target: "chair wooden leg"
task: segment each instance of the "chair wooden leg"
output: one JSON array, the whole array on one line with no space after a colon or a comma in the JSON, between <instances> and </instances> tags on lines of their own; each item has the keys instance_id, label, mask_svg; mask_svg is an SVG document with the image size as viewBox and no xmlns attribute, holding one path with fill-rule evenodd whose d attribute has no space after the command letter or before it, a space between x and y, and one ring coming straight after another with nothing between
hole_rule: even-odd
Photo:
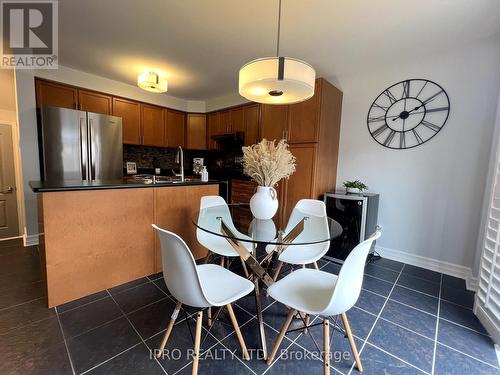
<instances>
[{"instance_id":1,"label":"chair wooden leg","mask_svg":"<svg viewBox=\"0 0 500 375\"><path fill-rule=\"evenodd\" d=\"M198 372L199 356L201 337L202 326L203 312L200 310L197 314L196 328L195 335L194 349L192 371L192 375L197 375Z\"/></svg>"},{"instance_id":2,"label":"chair wooden leg","mask_svg":"<svg viewBox=\"0 0 500 375\"><path fill-rule=\"evenodd\" d=\"M224 267L224 258L222 255L220 261L220 266L223 267Z\"/></svg>"},{"instance_id":3,"label":"chair wooden leg","mask_svg":"<svg viewBox=\"0 0 500 375\"><path fill-rule=\"evenodd\" d=\"M305 322L305 327L303 331L304 334L308 334L308 327L310 322L310 318L309 314L306 314L304 324Z\"/></svg>"},{"instance_id":4,"label":"chair wooden leg","mask_svg":"<svg viewBox=\"0 0 500 375\"><path fill-rule=\"evenodd\" d=\"M319 267L317 262L314 262L313 264L315 269L318 270L319 270Z\"/></svg>"},{"instance_id":5,"label":"chair wooden leg","mask_svg":"<svg viewBox=\"0 0 500 375\"><path fill-rule=\"evenodd\" d=\"M330 334L329 319L325 318L323 322L323 337L324 365L324 369L323 374L326 375L330 375Z\"/></svg>"},{"instance_id":6,"label":"chair wooden leg","mask_svg":"<svg viewBox=\"0 0 500 375\"><path fill-rule=\"evenodd\" d=\"M208 307L207 312L207 323L208 327L211 327L212 325L212 308L210 307Z\"/></svg>"},{"instance_id":7,"label":"chair wooden leg","mask_svg":"<svg viewBox=\"0 0 500 375\"><path fill-rule=\"evenodd\" d=\"M240 257L240 261L241 261L245 276L246 277L248 278L249 277L249 273L246 265L244 260Z\"/></svg>"},{"instance_id":8,"label":"chair wooden leg","mask_svg":"<svg viewBox=\"0 0 500 375\"><path fill-rule=\"evenodd\" d=\"M342 313L341 316L347 336L354 356L357 367L360 372L364 371L363 370L362 364L356 346L352 333L349 322L345 313Z\"/></svg>"},{"instance_id":9,"label":"chair wooden leg","mask_svg":"<svg viewBox=\"0 0 500 375\"><path fill-rule=\"evenodd\" d=\"M267 363L268 365L272 364L272 363L281 343L291 323L294 316L297 312L298 311L294 309L290 309L287 317L285 323L284 323L273 347L272 351L269 355L267 359Z\"/></svg>"},{"instance_id":10,"label":"chair wooden leg","mask_svg":"<svg viewBox=\"0 0 500 375\"><path fill-rule=\"evenodd\" d=\"M240 328L235 315L232 307L231 304L227 304L229 305L226 305L228 311L237 336L239 342L242 350L244 360L250 360L250 358L245 342L241 333Z\"/></svg>"},{"instance_id":11,"label":"chair wooden leg","mask_svg":"<svg viewBox=\"0 0 500 375\"><path fill-rule=\"evenodd\" d=\"M212 255L212 253L209 249L207 252L207 254L204 260L204 264L207 264L211 255Z\"/></svg>"},{"instance_id":12,"label":"chair wooden leg","mask_svg":"<svg viewBox=\"0 0 500 375\"><path fill-rule=\"evenodd\" d=\"M273 280L276 281L281 271L283 264L283 262L279 261L277 262L279 262L276 269L275 274L273 276Z\"/></svg>"},{"instance_id":13,"label":"chair wooden leg","mask_svg":"<svg viewBox=\"0 0 500 375\"><path fill-rule=\"evenodd\" d=\"M159 351L157 354L157 358L161 357L170 335L176 320L179 312L182 305L179 301L176 305L174 310L171 316L171 318L167 326L166 332L160 346Z\"/></svg>"}]
</instances>

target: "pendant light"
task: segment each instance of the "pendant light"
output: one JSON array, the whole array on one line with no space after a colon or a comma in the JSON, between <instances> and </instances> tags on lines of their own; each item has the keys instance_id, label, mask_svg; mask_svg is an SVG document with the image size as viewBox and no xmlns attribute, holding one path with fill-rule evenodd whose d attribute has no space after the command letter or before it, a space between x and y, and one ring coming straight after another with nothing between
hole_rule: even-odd
<instances>
[{"instance_id":1,"label":"pendant light","mask_svg":"<svg viewBox=\"0 0 500 375\"><path fill-rule=\"evenodd\" d=\"M147 71L139 75L137 82L138 86L143 89L151 92L160 93L166 92L168 89L168 84L167 80L163 77L161 77L158 73L154 72Z\"/></svg>"},{"instance_id":2,"label":"pendant light","mask_svg":"<svg viewBox=\"0 0 500 375\"><path fill-rule=\"evenodd\" d=\"M244 65L239 72L239 91L240 95L251 101L267 104L288 104L300 102L309 99L314 95L315 79L315 71L313 67L307 63L301 60L288 57L283 57L279 55L281 13L281 0L279 0L278 26L277 39L276 57L261 58L252 61Z\"/></svg>"}]
</instances>

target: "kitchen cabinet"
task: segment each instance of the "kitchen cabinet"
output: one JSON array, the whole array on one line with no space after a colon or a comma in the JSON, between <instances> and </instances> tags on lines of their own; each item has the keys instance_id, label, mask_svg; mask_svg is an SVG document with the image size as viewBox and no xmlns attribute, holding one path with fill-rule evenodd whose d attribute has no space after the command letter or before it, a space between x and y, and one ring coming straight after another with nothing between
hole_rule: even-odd
<instances>
[{"instance_id":1,"label":"kitchen cabinet","mask_svg":"<svg viewBox=\"0 0 500 375\"><path fill-rule=\"evenodd\" d=\"M282 192L280 199L280 205L283 211L283 217L288 219L294 206L300 199L307 198L317 199L318 197L314 195L314 188L316 172L315 170L317 147L315 143L310 143L306 144L291 144L289 150L296 158L296 169L295 173L291 175L289 179L282 182L284 186Z\"/></svg>"},{"instance_id":2,"label":"kitchen cabinet","mask_svg":"<svg viewBox=\"0 0 500 375\"><path fill-rule=\"evenodd\" d=\"M177 146L185 147L185 135L186 121L186 117L185 113L168 109L164 110L166 114L166 132L167 146L170 147L179 147Z\"/></svg>"},{"instance_id":3,"label":"kitchen cabinet","mask_svg":"<svg viewBox=\"0 0 500 375\"><path fill-rule=\"evenodd\" d=\"M288 111L288 105L274 105L263 104L261 107L262 114L261 115L261 138L269 140L280 140L287 137L285 133L287 129Z\"/></svg>"},{"instance_id":4,"label":"kitchen cabinet","mask_svg":"<svg viewBox=\"0 0 500 375\"><path fill-rule=\"evenodd\" d=\"M286 136L288 143L301 143L314 142L318 141L318 132L319 124L318 117L320 113L319 103L319 99L321 95L321 84L317 80L315 90L315 95L311 98L303 102L289 105L287 131Z\"/></svg>"},{"instance_id":5,"label":"kitchen cabinet","mask_svg":"<svg viewBox=\"0 0 500 375\"><path fill-rule=\"evenodd\" d=\"M195 259L199 259L205 257L208 252L197 240L196 235L196 228L191 220L199 210L200 201L203 196L219 194L219 185L215 184L213 185L203 185L177 186L154 188L155 199L154 216L154 223L160 227L173 232L180 236L186 243L189 247ZM155 233L155 272L162 272L162 262L160 250L160 243Z\"/></svg>"},{"instance_id":6,"label":"kitchen cabinet","mask_svg":"<svg viewBox=\"0 0 500 375\"><path fill-rule=\"evenodd\" d=\"M215 134L223 134L230 133L231 131L231 110L220 111L220 125L217 133Z\"/></svg>"},{"instance_id":7,"label":"kitchen cabinet","mask_svg":"<svg viewBox=\"0 0 500 375\"><path fill-rule=\"evenodd\" d=\"M122 128L123 144L133 144L140 145L142 140L141 133L141 111L140 104L137 102L127 100L119 98L113 98L113 115L122 118Z\"/></svg>"},{"instance_id":8,"label":"kitchen cabinet","mask_svg":"<svg viewBox=\"0 0 500 375\"><path fill-rule=\"evenodd\" d=\"M217 149L217 145L213 139L212 141L212 136L214 135L221 134L219 133L220 125L220 113L218 112L212 112L207 115L207 149L212 150L213 150Z\"/></svg>"},{"instance_id":9,"label":"kitchen cabinet","mask_svg":"<svg viewBox=\"0 0 500 375\"><path fill-rule=\"evenodd\" d=\"M142 144L150 146L160 146L166 147L165 124L164 112L163 108L151 105L141 104L142 128Z\"/></svg>"},{"instance_id":10,"label":"kitchen cabinet","mask_svg":"<svg viewBox=\"0 0 500 375\"><path fill-rule=\"evenodd\" d=\"M252 180L241 180L235 179L231 181L231 204L249 204L251 198L256 190L257 184ZM233 217L234 220L240 223L245 227L249 225L253 218L250 212L243 210L235 210L232 215L239 215Z\"/></svg>"},{"instance_id":11,"label":"kitchen cabinet","mask_svg":"<svg viewBox=\"0 0 500 375\"><path fill-rule=\"evenodd\" d=\"M245 146L248 146L258 142L259 140L259 105L250 105L244 107L245 132L245 143L244 141Z\"/></svg>"},{"instance_id":12,"label":"kitchen cabinet","mask_svg":"<svg viewBox=\"0 0 500 375\"><path fill-rule=\"evenodd\" d=\"M187 114L187 124L186 131L187 129L186 142L186 149L192 149L201 150L206 149L206 114Z\"/></svg>"},{"instance_id":13,"label":"kitchen cabinet","mask_svg":"<svg viewBox=\"0 0 500 375\"><path fill-rule=\"evenodd\" d=\"M235 204L238 203L249 204L251 198L256 190L257 184L252 180L243 180L233 179L231 182L231 203Z\"/></svg>"},{"instance_id":14,"label":"kitchen cabinet","mask_svg":"<svg viewBox=\"0 0 500 375\"><path fill-rule=\"evenodd\" d=\"M244 132L246 131L245 120L245 107L237 107L239 108L232 109L231 112L231 118L230 127L228 132L233 133L240 132Z\"/></svg>"},{"instance_id":15,"label":"kitchen cabinet","mask_svg":"<svg viewBox=\"0 0 500 375\"><path fill-rule=\"evenodd\" d=\"M36 102L37 108L41 108L43 106L52 106L73 109L77 109L78 97L77 88L70 86L37 79L35 80L36 94Z\"/></svg>"},{"instance_id":16,"label":"kitchen cabinet","mask_svg":"<svg viewBox=\"0 0 500 375\"><path fill-rule=\"evenodd\" d=\"M342 92L325 80L320 78L316 82L315 95L310 100L300 103L289 105L285 133L288 137L290 150L296 158L296 172L284 184L281 194L280 202L283 218L287 218L298 201L305 198L318 199L326 192L335 190L340 131L342 100ZM264 123L262 131L264 132L265 127Z\"/></svg>"},{"instance_id":17,"label":"kitchen cabinet","mask_svg":"<svg viewBox=\"0 0 500 375\"><path fill-rule=\"evenodd\" d=\"M200 245L196 239L196 229L191 220L199 208L199 203L202 196L219 194L219 183L205 185L167 186L140 188L93 189L82 191L60 191L39 193L39 218L44 232L40 237L40 247L44 280L49 308L161 271L160 245L156 234L151 227L152 223L180 235L188 245L196 259L204 257L207 250Z\"/></svg>"},{"instance_id":18,"label":"kitchen cabinet","mask_svg":"<svg viewBox=\"0 0 500 375\"><path fill-rule=\"evenodd\" d=\"M96 92L78 89L78 108L83 111L85 111L108 115L112 115L112 107L113 97Z\"/></svg>"}]
</instances>

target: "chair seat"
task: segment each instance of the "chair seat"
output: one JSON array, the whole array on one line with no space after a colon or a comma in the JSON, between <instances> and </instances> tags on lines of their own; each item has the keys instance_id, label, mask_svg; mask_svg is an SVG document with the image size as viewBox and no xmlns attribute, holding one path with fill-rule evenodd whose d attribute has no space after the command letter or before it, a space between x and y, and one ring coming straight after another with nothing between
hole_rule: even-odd
<instances>
[{"instance_id":1,"label":"chair seat","mask_svg":"<svg viewBox=\"0 0 500 375\"><path fill-rule=\"evenodd\" d=\"M285 263L296 265L310 264L315 262L322 258L322 256L326 253L327 249L323 243L315 243L317 244L299 245L291 245L279 256L279 260ZM276 245L266 245L266 251L268 254L276 250Z\"/></svg>"},{"instance_id":2,"label":"chair seat","mask_svg":"<svg viewBox=\"0 0 500 375\"><path fill-rule=\"evenodd\" d=\"M275 283L268 288L268 292L271 297L289 307L308 314L319 315L323 312L329 303L337 280L337 276L327 272L310 269L300 269L293 272Z\"/></svg>"},{"instance_id":3,"label":"chair seat","mask_svg":"<svg viewBox=\"0 0 500 375\"><path fill-rule=\"evenodd\" d=\"M252 292L254 288L254 284L250 281L220 266L213 264L197 265L198 273L203 291L208 302L214 306L223 306L233 302L243 297Z\"/></svg>"},{"instance_id":4,"label":"chair seat","mask_svg":"<svg viewBox=\"0 0 500 375\"><path fill-rule=\"evenodd\" d=\"M230 244L226 238L220 237L213 235L209 240L202 244L212 252L219 255L227 257L235 257L239 256L239 255ZM252 251L253 245L251 242L247 242L239 241L248 252Z\"/></svg>"}]
</instances>

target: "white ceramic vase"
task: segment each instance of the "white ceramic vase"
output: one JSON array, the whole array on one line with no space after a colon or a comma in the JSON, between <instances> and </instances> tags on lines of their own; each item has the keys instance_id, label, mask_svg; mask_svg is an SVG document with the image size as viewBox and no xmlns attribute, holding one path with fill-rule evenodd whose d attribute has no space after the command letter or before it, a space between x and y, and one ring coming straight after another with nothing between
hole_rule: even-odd
<instances>
[{"instance_id":1,"label":"white ceramic vase","mask_svg":"<svg viewBox=\"0 0 500 375\"><path fill-rule=\"evenodd\" d=\"M264 220L268 220L272 218L276 213L278 208L278 202L276 190L272 187L258 186L256 193L252 197L250 201L250 208L253 215L256 219Z\"/></svg>"}]
</instances>

